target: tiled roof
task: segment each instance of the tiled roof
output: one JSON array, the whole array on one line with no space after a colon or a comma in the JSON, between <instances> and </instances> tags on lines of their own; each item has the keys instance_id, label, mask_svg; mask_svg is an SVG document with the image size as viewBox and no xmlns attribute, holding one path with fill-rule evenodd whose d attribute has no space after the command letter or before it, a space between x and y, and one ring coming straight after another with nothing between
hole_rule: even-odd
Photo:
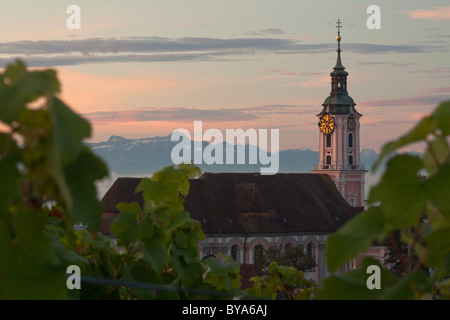
<instances>
[{"instance_id":1,"label":"tiled roof","mask_svg":"<svg viewBox=\"0 0 450 320\"><path fill-rule=\"evenodd\" d=\"M335 231L351 217L352 209L343 198L328 175L304 173L265 175L257 173L204 173L199 179L190 179L191 187L185 203L185 209L190 212L192 218L198 220L202 225L205 234L243 234L300 232L304 233L331 232ZM119 202L128 202L137 201L142 207L143 203L142 195L133 192L142 178L118 178L102 199L104 213L101 232L107 233L112 219L119 213L116 207Z\"/></svg>"}]
</instances>

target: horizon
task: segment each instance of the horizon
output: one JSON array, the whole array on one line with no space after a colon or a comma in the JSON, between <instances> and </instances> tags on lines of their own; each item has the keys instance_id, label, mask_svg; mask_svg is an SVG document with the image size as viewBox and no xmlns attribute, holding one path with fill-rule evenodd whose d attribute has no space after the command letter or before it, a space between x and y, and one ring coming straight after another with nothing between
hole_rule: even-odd
<instances>
[{"instance_id":1,"label":"horizon","mask_svg":"<svg viewBox=\"0 0 450 320\"><path fill-rule=\"evenodd\" d=\"M107 139L99 141L87 141L87 143L92 144L96 144L105 143L109 142L110 139L116 137L121 138L127 140L142 140L160 138L169 138L170 140L171 134L167 134L169 135L164 135L148 137L133 138L129 138L119 135L112 135L107 138ZM310 148L291 148L287 149L280 149L279 152L284 151L291 151L289 150L298 151L306 151L319 152L319 149L315 150ZM218 142L214 141L212 142L205 140L200 140L202 141L211 144L227 143L226 141L222 141ZM372 150L376 152L378 154L377 150L369 148L361 148L361 152L364 150ZM245 146L250 145L250 143L246 142ZM235 146L239 145L238 143L234 143ZM192 143L196 140L191 139ZM410 151L415 153L415 150ZM174 141L172 142L176 143L178 142ZM256 145L258 148L260 147Z\"/></svg>"},{"instance_id":2,"label":"horizon","mask_svg":"<svg viewBox=\"0 0 450 320\"><path fill-rule=\"evenodd\" d=\"M349 94L355 100L357 111L361 113L361 149L372 149L379 153L382 146L410 130L421 118L429 114L439 103L450 99L450 83L448 55L450 47L450 6L446 0L435 0L424 3L418 0L403 0L381 5L381 29L370 30L365 23L371 15L365 11L371 3L365 1L356 5L350 0L317 3L291 0L278 2L253 0L243 1L231 0L226 2L200 0L194 3L184 0L160 3L132 0L123 5L116 1L75 1L81 11L80 29L70 30L65 24L70 15L65 11L72 2L52 0L44 3L25 1L4 3L1 14L0 59L2 68L14 58L22 58L30 68L56 68L62 87L61 99L91 122L94 133L88 142L103 141L114 134L130 139L170 135L175 129L184 128L192 132L194 120L203 120L204 128L233 129L280 129L280 150L318 148L317 115L330 91L330 73L337 59L336 20L342 21L342 62L349 74L348 81ZM408 147L407 151L423 151L422 145Z\"/></svg>"}]
</instances>

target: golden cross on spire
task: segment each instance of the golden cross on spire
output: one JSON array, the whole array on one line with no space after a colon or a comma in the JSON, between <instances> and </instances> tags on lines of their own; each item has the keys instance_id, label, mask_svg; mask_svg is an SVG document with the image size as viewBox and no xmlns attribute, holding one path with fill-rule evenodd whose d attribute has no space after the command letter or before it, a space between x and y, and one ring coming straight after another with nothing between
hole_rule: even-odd
<instances>
[{"instance_id":1,"label":"golden cross on spire","mask_svg":"<svg viewBox=\"0 0 450 320\"><path fill-rule=\"evenodd\" d=\"M336 21L336 28L338 28L338 36L342 35L341 34L341 28L342 28L341 24L341 20L339 18L337 23Z\"/></svg>"},{"instance_id":2,"label":"golden cross on spire","mask_svg":"<svg viewBox=\"0 0 450 320\"><path fill-rule=\"evenodd\" d=\"M338 51L340 51L340 46L341 38L340 33L341 23L340 19L339 18L336 24L336 28L338 28L338 35L336 39L337 39L338 45Z\"/></svg>"}]
</instances>

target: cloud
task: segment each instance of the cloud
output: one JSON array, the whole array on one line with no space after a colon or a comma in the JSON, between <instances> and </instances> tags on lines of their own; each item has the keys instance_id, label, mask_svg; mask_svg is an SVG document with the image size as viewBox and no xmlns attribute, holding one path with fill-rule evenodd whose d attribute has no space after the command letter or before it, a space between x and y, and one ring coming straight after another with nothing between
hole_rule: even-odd
<instances>
[{"instance_id":1,"label":"cloud","mask_svg":"<svg viewBox=\"0 0 450 320\"><path fill-rule=\"evenodd\" d=\"M418 65L418 63L404 63L386 62L379 62L373 61L375 62L361 62L357 64L360 65L385 65L389 67L406 67L414 65Z\"/></svg>"},{"instance_id":2,"label":"cloud","mask_svg":"<svg viewBox=\"0 0 450 320\"><path fill-rule=\"evenodd\" d=\"M424 9L418 9L410 11L402 12L405 14L409 16L410 18L415 19L450 19L450 6L443 6L439 7L434 7L434 8L430 10Z\"/></svg>"},{"instance_id":3,"label":"cloud","mask_svg":"<svg viewBox=\"0 0 450 320\"><path fill-rule=\"evenodd\" d=\"M267 28L269 29L264 29L257 31L249 31L244 34L247 35L256 36L273 35L281 35L286 33L282 30L278 28Z\"/></svg>"},{"instance_id":4,"label":"cloud","mask_svg":"<svg viewBox=\"0 0 450 320\"><path fill-rule=\"evenodd\" d=\"M444 101L449 100L449 96L441 95L425 95L423 96L417 96L394 99L392 99L369 101L359 103L360 106L369 107L381 107L400 106L404 106L408 107L415 106L435 106L440 103Z\"/></svg>"},{"instance_id":5,"label":"cloud","mask_svg":"<svg viewBox=\"0 0 450 320\"><path fill-rule=\"evenodd\" d=\"M63 40L20 41L0 43L0 52L2 52L1 65L5 65L15 57L25 59L30 67L41 67L73 65L96 63L141 62L207 61L220 61L243 58L262 52L276 54L297 54L328 53L336 49L335 44L317 44L303 43L296 40L265 37L261 38L234 38L230 39L210 38L180 38L176 39L159 37L129 37L125 38L98 38ZM430 45L383 45L359 43L345 44L345 51L363 54L394 53L411 53L435 51L448 51L448 46ZM264 29L265 32L275 34L283 31L276 29Z\"/></svg>"},{"instance_id":6,"label":"cloud","mask_svg":"<svg viewBox=\"0 0 450 320\"><path fill-rule=\"evenodd\" d=\"M436 67L436 68L425 70L407 71L406 71L407 73L418 74L442 74L446 77L448 77L448 73L450 72L450 68L446 67Z\"/></svg>"},{"instance_id":7,"label":"cloud","mask_svg":"<svg viewBox=\"0 0 450 320\"><path fill-rule=\"evenodd\" d=\"M171 122L200 120L205 121L248 121L263 118L267 118L274 114L279 115L296 115L309 114L317 108L313 106L283 105L263 105L247 108L227 108L215 109L193 108L154 108L100 112L84 113L83 116L96 123L103 122L144 122L167 121Z\"/></svg>"},{"instance_id":8,"label":"cloud","mask_svg":"<svg viewBox=\"0 0 450 320\"><path fill-rule=\"evenodd\" d=\"M441 87L439 88L433 88L428 90L428 92L433 93L450 93L450 87Z\"/></svg>"}]
</instances>

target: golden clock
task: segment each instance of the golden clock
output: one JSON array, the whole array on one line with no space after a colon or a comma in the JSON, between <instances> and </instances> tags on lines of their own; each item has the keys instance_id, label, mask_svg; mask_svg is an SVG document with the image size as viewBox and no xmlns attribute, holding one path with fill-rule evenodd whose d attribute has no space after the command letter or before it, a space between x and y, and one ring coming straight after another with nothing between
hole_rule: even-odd
<instances>
[{"instance_id":1,"label":"golden clock","mask_svg":"<svg viewBox=\"0 0 450 320\"><path fill-rule=\"evenodd\" d=\"M321 132L323 132L325 134L329 134L333 132L335 126L335 122L334 118L330 115L328 114L324 114L320 119L319 125Z\"/></svg>"}]
</instances>

